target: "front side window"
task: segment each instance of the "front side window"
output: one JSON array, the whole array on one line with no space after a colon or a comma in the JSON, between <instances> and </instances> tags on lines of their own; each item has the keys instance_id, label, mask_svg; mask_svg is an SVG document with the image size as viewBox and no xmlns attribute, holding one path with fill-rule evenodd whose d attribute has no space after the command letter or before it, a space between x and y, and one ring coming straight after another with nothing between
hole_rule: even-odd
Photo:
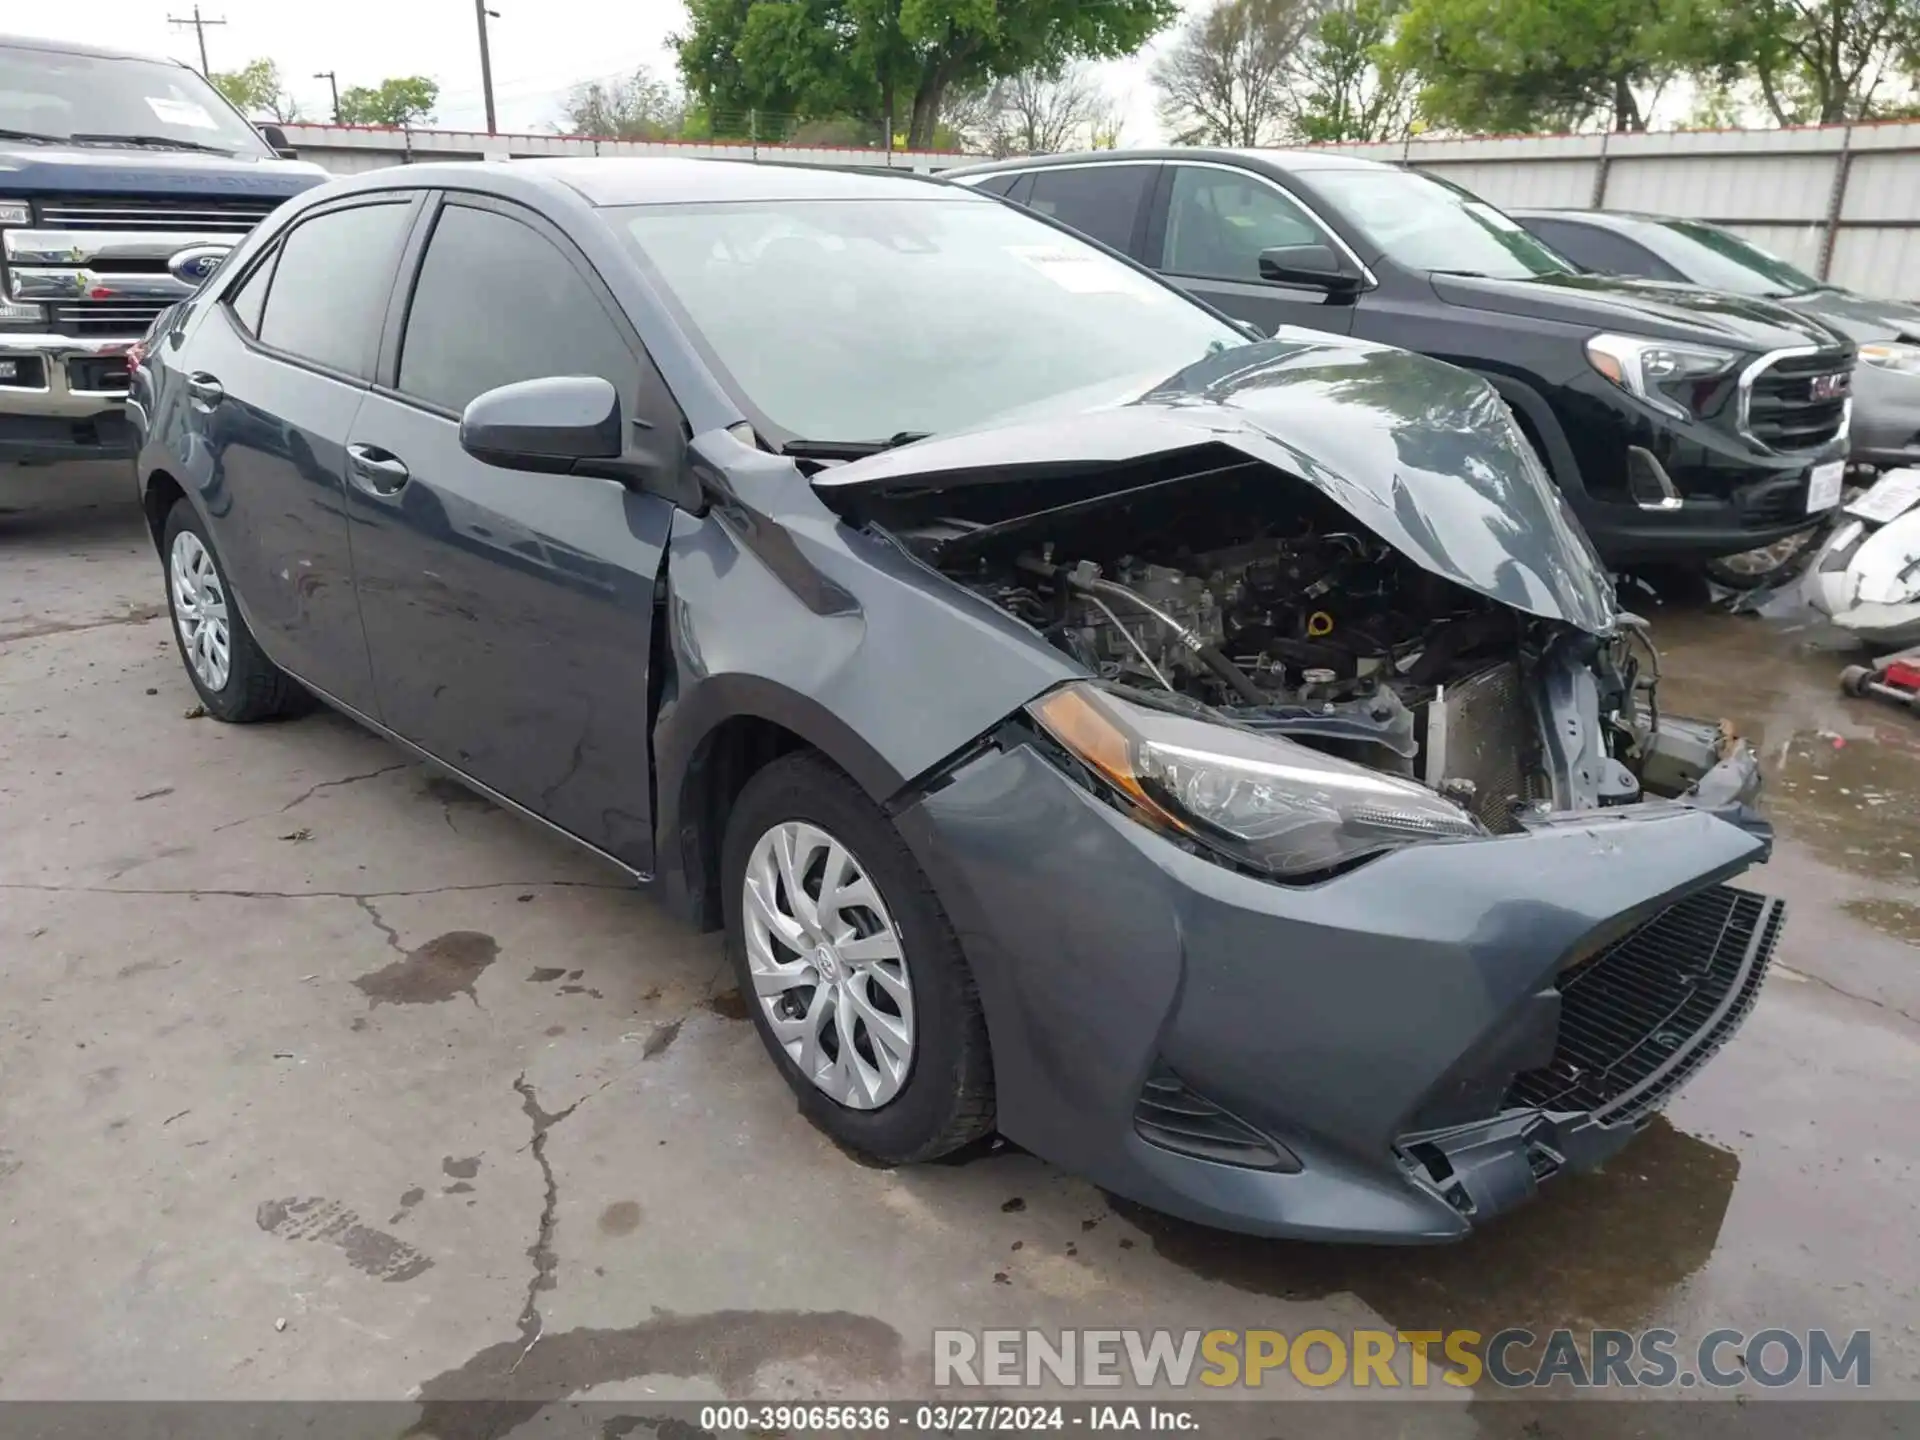
<instances>
[{"instance_id":1,"label":"front side window","mask_svg":"<svg viewBox=\"0 0 1920 1440\"><path fill-rule=\"evenodd\" d=\"M979 197L640 206L607 211L743 407L782 438L857 443L966 428L1076 390L1162 380L1215 350L1246 344L1245 335L1166 284L1016 209Z\"/></svg>"},{"instance_id":2,"label":"front side window","mask_svg":"<svg viewBox=\"0 0 1920 1440\"><path fill-rule=\"evenodd\" d=\"M1167 219L1164 270L1183 276L1261 282L1258 260L1263 250L1325 243L1325 238L1299 206L1271 185L1244 173L1182 164L1174 168Z\"/></svg>"},{"instance_id":3,"label":"front side window","mask_svg":"<svg viewBox=\"0 0 1920 1440\"><path fill-rule=\"evenodd\" d=\"M1516 279L1576 273L1573 267L1515 220L1463 190L1414 171L1385 168L1313 171L1312 184L1319 194L1371 243L1376 251L1408 270Z\"/></svg>"},{"instance_id":4,"label":"front side window","mask_svg":"<svg viewBox=\"0 0 1920 1440\"><path fill-rule=\"evenodd\" d=\"M610 381L625 397L633 393L633 357L597 296L566 256L533 228L499 212L452 203L440 213L423 260L403 338L398 377L399 391L456 414L479 394L505 384L558 375L597 375Z\"/></svg>"},{"instance_id":5,"label":"front side window","mask_svg":"<svg viewBox=\"0 0 1920 1440\"><path fill-rule=\"evenodd\" d=\"M1059 169L1046 169L1033 173L1031 189L1024 202L1032 209L1120 251L1129 251L1136 222L1153 173L1152 166L1116 164Z\"/></svg>"},{"instance_id":6,"label":"front side window","mask_svg":"<svg viewBox=\"0 0 1920 1440\"><path fill-rule=\"evenodd\" d=\"M28 140L96 145L118 143L156 149L211 150L221 153L263 156L271 153L255 132L202 77L186 67L155 60L98 56L0 44L0 127Z\"/></svg>"},{"instance_id":7,"label":"front side window","mask_svg":"<svg viewBox=\"0 0 1920 1440\"><path fill-rule=\"evenodd\" d=\"M407 202L366 205L328 212L297 224L284 238L257 333L262 343L290 355L362 378L369 377L398 257L412 211Z\"/></svg>"},{"instance_id":8,"label":"front side window","mask_svg":"<svg viewBox=\"0 0 1920 1440\"><path fill-rule=\"evenodd\" d=\"M277 249L264 259L232 295L228 302L236 319L249 334L259 336L265 302L278 254Z\"/></svg>"}]
</instances>

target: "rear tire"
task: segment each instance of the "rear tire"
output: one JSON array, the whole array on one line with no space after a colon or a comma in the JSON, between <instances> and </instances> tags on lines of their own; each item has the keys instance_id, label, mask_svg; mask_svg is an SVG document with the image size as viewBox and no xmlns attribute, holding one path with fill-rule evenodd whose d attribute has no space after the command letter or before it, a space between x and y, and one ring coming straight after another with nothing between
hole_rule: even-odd
<instances>
[{"instance_id":1,"label":"rear tire","mask_svg":"<svg viewBox=\"0 0 1920 1440\"><path fill-rule=\"evenodd\" d=\"M933 888L887 817L849 778L815 753L802 751L776 760L750 778L729 816L721 864L727 951L753 1022L806 1117L842 1146L886 1165L926 1161L950 1153L992 1130L994 1091L987 1032L973 977Z\"/></svg>"},{"instance_id":2,"label":"rear tire","mask_svg":"<svg viewBox=\"0 0 1920 1440\"><path fill-rule=\"evenodd\" d=\"M173 504L163 525L161 546L170 617L183 664L207 714L229 723L252 723L300 708L307 697L299 685L271 662L257 644L241 614L203 521L184 497Z\"/></svg>"}]
</instances>

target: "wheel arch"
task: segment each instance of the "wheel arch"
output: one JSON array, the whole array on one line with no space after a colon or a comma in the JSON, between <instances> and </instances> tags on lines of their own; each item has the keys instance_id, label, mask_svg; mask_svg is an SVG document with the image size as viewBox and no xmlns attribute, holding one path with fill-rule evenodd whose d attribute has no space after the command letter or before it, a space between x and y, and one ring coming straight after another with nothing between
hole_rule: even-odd
<instances>
[{"instance_id":1,"label":"wheel arch","mask_svg":"<svg viewBox=\"0 0 1920 1440\"><path fill-rule=\"evenodd\" d=\"M870 744L818 702L775 681L745 673L705 676L691 692L677 693L669 681L654 732L656 805L656 879L671 907L703 930L720 928L723 913L719 887L720 853L733 805L751 777L774 760L800 749L813 750L846 774L877 803L884 803L906 782Z\"/></svg>"},{"instance_id":2,"label":"wheel arch","mask_svg":"<svg viewBox=\"0 0 1920 1440\"><path fill-rule=\"evenodd\" d=\"M151 537L157 550L161 544L167 517L175 504L186 498L185 487L166 469L156 469L147 476L141 487L141 504Z\"/></svg>"}]
</instances>

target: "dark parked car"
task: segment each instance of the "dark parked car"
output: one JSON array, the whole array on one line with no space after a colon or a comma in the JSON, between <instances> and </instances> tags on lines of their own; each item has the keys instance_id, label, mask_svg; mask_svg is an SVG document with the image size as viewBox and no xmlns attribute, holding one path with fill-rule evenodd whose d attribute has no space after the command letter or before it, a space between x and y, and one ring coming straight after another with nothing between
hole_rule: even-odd
<instances>
[{"instance_id":1,"label":"dark parked car","mask_svg":"<svg viewBox=\"0 0 1920 1440\"><path fill-rule=\"evenodd\" d=\"M1920 304L1863 295L1820 280L1726 229L1701 221L1615 212L1515 210L1512 215L1561 254L1590 271L1696 286L1775 302L1815 319L1857 342L1860 364L1854 374L1851 428L1851 460L1880 470L1920 465Z\"/></svg>"},{"instance_id":2,"label":"dark parked car","mask_svg":"<svg viewBox=\"0 0 1920 1440\"><path fill-rule=\"evenodd\" d=\"M1608 562L1699 559L1745 551L1806 529L1840 501L1852 345L1819 322L1769 301L1585 275L1490 204L1420 172L1333 153L1178 149L1023 159L957 172L955 177L1051 216L1149 265L1227 312L1264 330L1289 324L1381 341L1453 362L1484 375L1504 397Z\"/></svg>"},{"instance_id":3,"label":"dark parked car","mask_svg":"<svg viewBox=\"0 0 1920 1440\"><path fill-rule=\"evenodd\" d=\"M1741 1023L1768 966L1780 905L1725 883L1767 854L1751 750L1711 728L1656 714L1637 628L1494 391L1467 372L1382 346L1297 332L1263 343L1148 273L1010 206L934 181L692 161L597 161L406 167L329 184L272 217L202 295L168 315L134 372L148 427L137 469L188 673L210 714L232 722L268 717L307 691L627 870L701 925L721 927L755 1025L808 1116L846 1145L890 1164L935 1157L997 1129L1122 1194L1194 1218L1269 1235L1447 1240L1618 1148Z\"/></svg>"},{"instance_id":4,"label":"dark parked car","mask_svg":"<svg viewBox=\"0 0 1920 1440\"><path fill-rule=\"evenodd\" d=\"M124 413L128 350L162 310L193 293L232 245L285 198L325 181L327 172L279 153L285 142L275 127L256 131L205 78L179 62L59 41L0 36L0 463L125 458L133 454L134 432Z\"/></svg>"}]
</instances>

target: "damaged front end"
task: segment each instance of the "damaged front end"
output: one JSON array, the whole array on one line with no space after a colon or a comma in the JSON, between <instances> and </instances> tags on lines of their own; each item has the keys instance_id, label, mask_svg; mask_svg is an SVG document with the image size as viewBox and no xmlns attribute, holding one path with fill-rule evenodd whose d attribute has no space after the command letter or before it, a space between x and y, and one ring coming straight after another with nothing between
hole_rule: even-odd
<instances>
[{"instance_id":1,"label":"damaged front end","mask_svg":"<svg viewBox=\"0 0 1920 1440\"><path fill-rule=\"evenodd\" d=\"M830 503L883 527L925 563L1024 622L1102 681L1237 727L1279 736L1430 787L1496 834L1516 832L1546 814L1632 804L1649 795L1700 801L1751 828L1759 775L1749 749L1715 728L1660 715L1657 655L1638 618L1617 613L1606 573L1495 394L1477 377L1398 350L1288 341L1213 356L1123 406L924 442L824 473L815 484ZM1398 390L1419 403L1392 408Z\"/></svg>"},{"instance_id":2,"label":"damaged front end","mask_svg":"<svg viewBox=\"0 0 1920 1440\"><path fill-rule=\"evenodd\" d=\"M925 441L821 471L813 485L833 509L1019 621L1077 663L1088 679L1043 696L899 819L968 943L993 1024L1004 1133L1137 1199L1217 1225L1318 1238L1450 1239L1530 1194L1541 1179L1611 1155L1732 1032L1753 1002L1780 927L1781 906L1723 883L1767 854L1753 751L1726 728L1661 713L1658 658L1642 621L1617 612L1607 576L1496 394L1469 373L1387 348L1292 339L1216 355L1124 403ZM1086 1005L1084 989L1053 989L1097 966L1113 973L1129 1009ZM1030 923L1067 886L1088 896L1070 934ZM1185 854L1142 848L1144 828Z\"/></svg>"}]
</instances>

